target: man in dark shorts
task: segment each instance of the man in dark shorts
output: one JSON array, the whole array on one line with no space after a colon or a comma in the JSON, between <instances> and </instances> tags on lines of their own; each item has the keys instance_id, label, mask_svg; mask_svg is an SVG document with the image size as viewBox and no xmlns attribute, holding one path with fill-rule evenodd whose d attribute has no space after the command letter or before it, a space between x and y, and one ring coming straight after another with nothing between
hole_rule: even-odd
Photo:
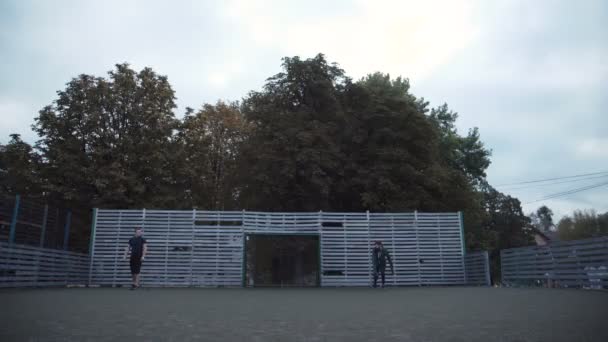
<instances>
[{"instance_id":1,"label":"man in dark shorts","mask_svg":"<svg viewBox=\"0 0 608 342\"><path fill-rule=\"evenodd\" d=\"M130 238L127 247L125 251L124 259L126 259L128 253L130 252L130 268L132 276L132 284L131 291L139 287L139 280L142 261L144 260L147 252L147 242L145 238L143 238L143 231L141 227L135 228L135 233L134 237Z\"/></svg>"},{"instance_id":2,"label":"man in dark shorts","mask_svg":"<svg viewBox=\"0 0 608 342\"><path fill-rule=\"evenodd\" d=\"M374 276L374 280L373 287L377 287L377 281L380 274L383 288L385 285L385 274L386 264L387 260L390 264L391 272L394 275L393 263L389 252L383 246L382 241L376 241L372 252L372 256Z\"/></svg>"}]
</instances>

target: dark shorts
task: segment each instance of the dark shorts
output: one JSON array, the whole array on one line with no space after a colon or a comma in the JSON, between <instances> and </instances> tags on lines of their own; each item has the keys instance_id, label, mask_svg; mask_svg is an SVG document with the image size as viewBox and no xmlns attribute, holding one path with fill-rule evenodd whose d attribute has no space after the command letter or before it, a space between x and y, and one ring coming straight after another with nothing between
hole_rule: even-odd
<instances>
[{"instance_id":1,"label":"dark shorts","mask_svg":"<svg viewBox=\"0 0 608 342\"><path fill-rule=\"evenodd\" d=\"M131 258L130 259L130 264L131 274L139 274L141 269L142 261L141 262L141 257L133 257Z\"/></svg>"}]
</instances>

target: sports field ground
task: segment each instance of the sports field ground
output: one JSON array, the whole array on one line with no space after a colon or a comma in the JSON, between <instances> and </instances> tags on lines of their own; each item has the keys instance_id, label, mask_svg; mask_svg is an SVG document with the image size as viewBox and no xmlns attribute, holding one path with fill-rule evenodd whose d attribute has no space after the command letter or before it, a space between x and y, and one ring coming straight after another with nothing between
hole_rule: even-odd
<instances>
[{"instance_id":1,"label":"sports field ground","mask_svg":"<svg viewBox=\"0 0 608 342\"><path fill-rule=\"evenodd\" d=\"M574 341L608 341L608 291L552 289L510 289L500 288L430 287L426 288L350 289L140 289L132 292L125 288L31 289L0 290L0 341L299 341Z\"/></svg>"}]
</instances>

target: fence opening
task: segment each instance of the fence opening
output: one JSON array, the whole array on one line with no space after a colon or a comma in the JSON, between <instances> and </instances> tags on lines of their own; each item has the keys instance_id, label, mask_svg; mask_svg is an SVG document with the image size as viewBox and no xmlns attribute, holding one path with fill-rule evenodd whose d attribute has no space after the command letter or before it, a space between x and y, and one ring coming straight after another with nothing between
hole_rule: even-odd
<instances>
[{"instance_id":1,"label":"fence opening","mask_svg":"<svg viewBox=\"0 0 608 342\"><path fill-rule=\"evenodd\" d=\"M314 287L320 285L319 235L279 235L257 234L247 234L245 241L245 261L246 267L245 285L251 287Z\"/></svg>"}]
</instances>

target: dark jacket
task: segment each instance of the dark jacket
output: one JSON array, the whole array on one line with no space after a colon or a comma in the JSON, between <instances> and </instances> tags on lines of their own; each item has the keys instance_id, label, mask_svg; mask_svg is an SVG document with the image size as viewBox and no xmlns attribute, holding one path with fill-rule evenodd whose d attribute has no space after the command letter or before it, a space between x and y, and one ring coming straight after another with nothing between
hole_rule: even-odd
<instances>
[{"instance_id":1,"label":"dark jacket","mask_svg":"<svg viewBox=\"0 0 608 342\"><path fill-rule=\"evenodd\" d=\"M393 271L393 265L392 260L390 256L390 254L387 249L383 248L374 248L372 252L372 257L374 269L375 270L379 268L383 271L385 270L386 266L386 262L388 261L390 265L391 271Z\"/></svg>"}]
</instances>

